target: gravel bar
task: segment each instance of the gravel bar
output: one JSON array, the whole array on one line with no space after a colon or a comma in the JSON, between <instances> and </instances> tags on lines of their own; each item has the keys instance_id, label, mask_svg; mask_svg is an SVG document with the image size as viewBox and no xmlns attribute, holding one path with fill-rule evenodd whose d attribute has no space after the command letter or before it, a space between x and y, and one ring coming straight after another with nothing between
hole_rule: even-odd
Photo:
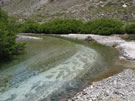
<instances>
[{"instance_id":1,"label":"gravel bar","mask_svg":"<svg viewBox=\"0 0 135 101\"><path fill-rule=\"evenodd\" d=\"M85 89L81 92L80 92L72 98L67 101L135 101L135 71L130 69L127 69L122 72L118 74L103 80L96 82L95 82L91 85Z\"/></svg>"}]
</instances>

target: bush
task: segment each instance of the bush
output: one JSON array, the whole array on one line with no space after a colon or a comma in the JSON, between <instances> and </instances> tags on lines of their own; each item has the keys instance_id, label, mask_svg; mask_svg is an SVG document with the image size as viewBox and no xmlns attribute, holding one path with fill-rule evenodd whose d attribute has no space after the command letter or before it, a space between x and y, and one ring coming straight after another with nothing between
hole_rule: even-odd
<instances>
[{"instance_id":1,"label":"bush","mask_svg":"<svg viewBox=\"0 0 135 101\"><path fill-rule=\"evenodd\" d=\"M130 25L126 25L125 30L126 33L129 34L135 34L135 24L128 24Z\"/></svg>"},{"instance_id":2,"label":"bush","mask_svg":"<svg viewBox=\"0 0 135 101\"><path fill-rule=\"evenodd\" d=\"M43 24L40 26L39 31L40 33L55 34L62 34L75 33L79 33L80 32L80 28L83 23L79 20L69 19L57 19Z\"/></svg>"},{"instance_id":3,"label":"bush","mask_svg":"<svg viewBox=\"0 0 135 101\"><path fill-rule=\"evenodd\" d=\"M86 22L82 28L81 29L81 33L97 34L106 35L116 34L120 34L124 33L123 23L119 21L111 19L99 19L95 20Z\"/></svg>"},{"instance_id":4,"label":"bush","mask_svg":"<svg viewBox=\"0 0 135 101\"><path fill-rule=\"evenodd\" d=\"M8 23L8 19L7 12L3 11L0 7L0 21L4 23Z\"/></svg>"},{"instance_id":5,"label":"bush","mask_svg":"<svg viewBox=\"0 0 135 101\"><path fill-rule=\"evenodd\" d=\"M135 40L135 34L130 34L130 35L123 37L122 38L128 41L133 40Z\"/></svg>"},{"instance_id":6,"label":"bush","mask_svg":"<svg viewBox=\"0 0 135 101\"><path fill-rule=\"evenodd\" d=\"M19 30L20 32L27 33L38 33L39 24L33 21L33 20L29 20L24 23L19 25L18 24Z\"/></svg>"},{"instance_id":7,"label":"bush","mask_svg":"<svg viewBox=\"0 0 135 101\"><path fill-rule=\"evenodd\" d=\"M10 59L11 57L19 52L19 50L23 48L25 46L22 44L16 43L16 36L15 29L13 23L12 23L8 20L8 16L4 11L0 9L0 63L3 59L3 61L6 60Z\"/></svg>"},{"instance_id":8,"label":"bush","mask_svg":"<svg viewBox=\"0 0 135 101\"><path fill-rule=\"evenodd\" d=\"M76 33L93 34L109 35L114 34L120 34L124 33L123 23L119 21L112 19L99 19L91 21L89 21L85 23L81 22L83 21L72 19L55 19L55 20L48 22L44 23L40 25L39 24L35 22L30 20L25 22L24 24L20 25L21 31L21 32L28 33L38 33L55 34L61 34Z\"/></svg>"}]
</instances>

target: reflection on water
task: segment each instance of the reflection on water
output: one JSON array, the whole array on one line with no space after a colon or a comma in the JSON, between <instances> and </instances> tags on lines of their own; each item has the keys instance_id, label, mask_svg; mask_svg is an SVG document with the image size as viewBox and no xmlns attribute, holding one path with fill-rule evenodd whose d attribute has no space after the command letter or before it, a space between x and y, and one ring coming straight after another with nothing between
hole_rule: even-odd
<instances>
[{"instance_id":1,"label":"reflection on water","mask_svg":"<svg viewBox=\"0 0 135 101\"><path fill-rule=\"evenodd\" d=\"M20 56L16 59L10 63L2 66L3 68L4 69L0 71L0 74L1 78L4 77L8 78L6 83L5 81L6 88L8 88L5 92L1 92L0 99L3 101L59 101L67 98L71 96L83 88L87 86L88 83L107 77L121 71L123 68L119 63L118 57L118 53L112 48L100 45L93 42L89 43L88 43L81 41L76 41L64 38L58 38L46 36L40 36L44 38L42 39L44 40L25 40L26 44L27 42L27 47L25 51L25 54Z\"/></svg>"}]
</instances>

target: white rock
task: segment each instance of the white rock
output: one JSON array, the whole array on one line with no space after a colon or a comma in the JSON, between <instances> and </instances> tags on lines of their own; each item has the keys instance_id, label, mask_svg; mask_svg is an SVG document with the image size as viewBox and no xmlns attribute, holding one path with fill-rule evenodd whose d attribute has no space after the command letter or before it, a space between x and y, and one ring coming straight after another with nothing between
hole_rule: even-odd
<instances>
[{"instance_id":1,"label":"white rock","mask_svg":"<svg viewBox=\"0 0 135 101\"><path fill-rule=\"evenodd\" d=\"M18 41L21 40L27 40L31 39L36 40L41 40L43 38L38 37L30 36L18 35L16 40Z\"/></svg>"},{"instance_id":2,"label":"white rock","mask_svg":"<svg viewBox=\"0 0 135 101\"><path fill-rule=\"evenodd\" d=\"M127 57L128 59L135 60L135 42L127 42L123 43L117 46L119 47L117 47L119 50L120 48L123 53L124 57Z\"/></svg>"},{"instance_id":3,"label":"white rock","mask_svg":"<svg viewBox=\"0 0 135 101\"><path fill-rule=\"evenodd\" d=\"M125 4L121 6L124 8L126 8L128 6Z\"/></svg>"}]
</instances>

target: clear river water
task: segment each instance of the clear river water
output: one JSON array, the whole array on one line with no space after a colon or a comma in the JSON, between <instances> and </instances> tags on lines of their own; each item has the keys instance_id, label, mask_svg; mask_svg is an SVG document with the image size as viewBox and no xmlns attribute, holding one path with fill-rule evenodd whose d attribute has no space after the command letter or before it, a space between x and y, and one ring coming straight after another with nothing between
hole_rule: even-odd
<instances>
[{"instance_id":1,"label":"clear river water","mask_svg":"<svg viewBox=\"0 0 135 101\"><path fill-rule=\"evenodd\" d=\"M23 39L19 42L26 42L26 48L23 54L18 56L12 61L5 64L0 65L1 70L0 71L0 101L65 101L81 90L85 87L92 83L93 81L97 81L117 73L123 70L124 68L120 63L119 58L118 60L119 53L113 48L101 45L94 42L88 42L58 37L52 36L38 35L34 35L42 38L41 40L29 39Z\"/></svg>"}]
</instances>

